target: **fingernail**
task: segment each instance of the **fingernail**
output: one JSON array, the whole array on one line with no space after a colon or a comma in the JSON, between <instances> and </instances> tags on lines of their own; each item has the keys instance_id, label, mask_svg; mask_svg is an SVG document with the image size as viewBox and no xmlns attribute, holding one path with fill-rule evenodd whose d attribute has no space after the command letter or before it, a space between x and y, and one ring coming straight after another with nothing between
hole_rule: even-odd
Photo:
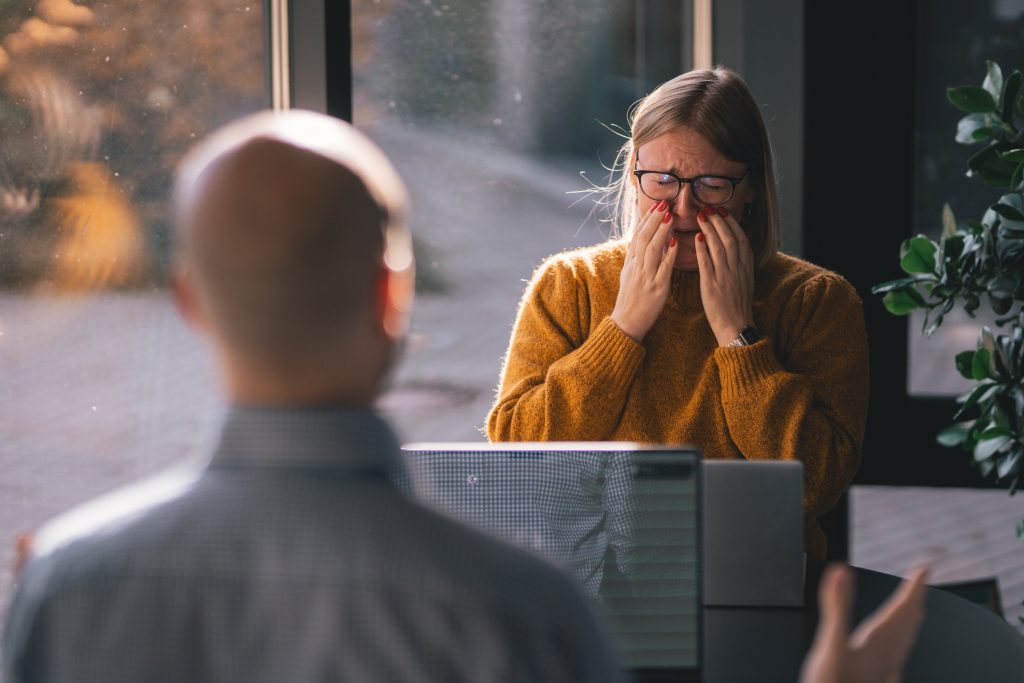
<instances>
[{"instance_id":1,"label":"fingernail","mask_svg":"<svg viewBox=\"0 0 1024 683\"><path fill-rule=\"evenodd\" d=\"M702 232L698 232L696 235L696 239L700 241L704 241L704 236Z\"/></svg>"},{"instance_id":2,"label":"fingernail","mask_svg":"<svg viewBox=\"0 0 1024 683\"><path fill-rule=\"evenodd\" d=\"M664 223L669 223L671 219L672 216L671 212L666 212L664 217L663 220Z\"/></svg>"},{"instance_id":3,"label":"fingernail","mask_svg":"<svg viewBox=\"0 0 1024 683\"><path fill-rule=\"evenodd\" d=\"M696 218L700 221L706 221L707 219L704 209L701 209L698 213Z\"/></svg>"},{"instance_id":4,"label":"fingernail","mask_svg":"<svg viewBox=\"0 0 1024 683\"><path fill-rule=\"evenodd\" d=\"M650 214L653 213L659 209L659 203L654 203L649 209L648 213Z\"/></svg>"},{"instance_id":5,"label":"fingernail","mask_svg":"<svg viewBox=\"0 0 1024 683\"><path fill-rule=\"evenodd\" d=\"M667 209L667 202L668 201L662 200L659 205L659 210L663 210Z\"/></svg>"},{"instance_id":6,"label":"fingernail","mask_svg":"<svg viewBox=\"0 0 1024 683\"><path fill-rule=\"evenodd\" d=\"M729 215L728 211L724 208L726 207L719 206L717 209L719 215L724 217Z\"/></svg>"},{"instance_id":7,"label":"fingernail","mask_svg":"<svg viewBox=\"0 0 1024 683\"><path fill-rule=\"evenodd\" d=\"M677 241L675 237L673 236L672 236L669 241L669 247L671 248L675 246Z\"/></svg>"}]
</instances>

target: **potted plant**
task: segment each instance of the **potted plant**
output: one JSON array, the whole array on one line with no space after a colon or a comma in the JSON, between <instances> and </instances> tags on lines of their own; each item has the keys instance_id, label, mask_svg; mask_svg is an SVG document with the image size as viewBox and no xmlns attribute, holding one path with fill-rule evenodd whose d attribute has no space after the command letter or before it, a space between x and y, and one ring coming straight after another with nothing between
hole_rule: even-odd
<instances>
[{"instance_id":1,"label":"potted plant","mask_svg":"<svg viewBox=\"0 0 1024 683\"><path fill-rule=\"evenodd\" d=\"M907 276L874 286L873 293L884 294L884 305L894 315L906 315L919 308L925 311L923 334L929 337L957 305L971 316L985 304L997 314L996 331L982 326L976 348L956 355L956 369L975 385L957 399L961 407L951 419L957 422L938 434L940 444L967 449L984 476L992 476L1007 484L1013 496L1024 478L1024 272L1024 102L1021 71L1015 70L1005 78L998 64L989 61L983 85L948 88L949 101L967 114L958 122L956 141L985 146L968 160L968 177L979 179L1000 194L979 219L958 223L948 203L942 210L942 237L936 242L920 234L902 242L899 264ZM1024 519L1017 526L1017 535L1024 540Z\"/></svg>"}]
</instances>

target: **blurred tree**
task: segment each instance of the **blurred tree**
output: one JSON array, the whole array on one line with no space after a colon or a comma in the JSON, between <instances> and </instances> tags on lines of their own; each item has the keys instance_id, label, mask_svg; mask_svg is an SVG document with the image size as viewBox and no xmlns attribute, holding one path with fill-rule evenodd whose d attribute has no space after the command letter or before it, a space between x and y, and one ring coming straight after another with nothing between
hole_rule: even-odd
<instances>
[{"instance_id":1,"label":"blurred tree","mask_svg":"<svg viewBox=\"0 0 1024 683\"><path fill-rule=\"evenodd\" d=\"M76 3L71 0L0 0L0 214L0 283L23 284L45 280L73 290L111 284L163 282L167 272L171 220L169 198L174 168L183 153L208 131L240 115L267 106L261 3L256 0L178 0L174 2L110 0Z\"/></svg>"}]
</instances>

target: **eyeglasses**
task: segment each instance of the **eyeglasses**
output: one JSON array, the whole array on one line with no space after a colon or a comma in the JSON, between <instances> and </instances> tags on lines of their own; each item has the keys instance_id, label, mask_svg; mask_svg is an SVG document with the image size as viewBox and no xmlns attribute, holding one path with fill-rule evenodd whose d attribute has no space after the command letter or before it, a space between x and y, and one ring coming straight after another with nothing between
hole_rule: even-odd
<instances>
[{"instance_id":1,"label":"eyeglasses","mask_svg":"<svg viewBox=\"0 0 1024 683\"><path fill-rule=\"evenodd\" d=\"M697 201L703 204L714 205L723 204L731 198L737 184L745 178L746 173L736 178L720 176L705 175L692 178L683 178L668 172L651 170L637 170L634 165L634 174L637 178L641 192L650 199L657 201L672 201L678 196L684 183L690 183L693 194Z\"/></svg>"}]
</instances>

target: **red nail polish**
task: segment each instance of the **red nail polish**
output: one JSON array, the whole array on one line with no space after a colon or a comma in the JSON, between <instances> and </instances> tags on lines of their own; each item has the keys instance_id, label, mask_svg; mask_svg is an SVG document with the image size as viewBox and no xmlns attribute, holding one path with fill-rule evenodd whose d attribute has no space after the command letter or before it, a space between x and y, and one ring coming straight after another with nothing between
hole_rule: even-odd
<instances>
[{"instance_id":1,"label":"red nail polish","mask_svg":"<svg viewBox=\"0 0 1024 683\"><path fill-rule=\"evenodd\" d=\"M696 239L699 241L704 241L704 236L702 232L698 232L696 235Z\"/></svg>"},{"instance_id":2,"label":"red nail polish","mask_svg":"<svg viewBox=\"0 0 1024 683\"><path fill-rule=\"evenodd\" d=\"M663 221L665 223L669 223L671 220L672 216L671 212L666 211Z\"/></svg>"},{"instance_id":3,"label":"red nail polish","mask_svg":"<svg viewBox=\"0 0 1024 683\"><path fill-rule=\"evenodd\" d=\"M707 216L705 213L704 209L702 209L698 212L697 217L698 221L705 221L707 220Z\"/></svg>"},{"instance_id":4,"label":"red nail polish","mask_svg":"<svg viewBox=\"0 0 1024 683\"><path fill-rule=\"evenodd\" d=\"M719 206L717 210L719 215L724 217L729 215L728 211L723 206Z\"/></svg>"},{"instance_id":5,"label":"red nail polish","mask_svg":"<svg viewBox=\"0 0 1024 683\"><path fill-rule=\"evenodd\" d=\"M667 201L663 200L662 200L659 205L659 210L666 210L668 205L667 206Z\"/></svg>"},{"instance_id":6,"label":"red nail polish","mask_svg":"<svg viewBox=\"0 0 1024 683\"><path fill-rule=\"evenodd\" d=\"M671 248L675 246L677 241L675 237L673 235L670 239L669 243L669 247Z\"/></svg>"}]
</instances>

